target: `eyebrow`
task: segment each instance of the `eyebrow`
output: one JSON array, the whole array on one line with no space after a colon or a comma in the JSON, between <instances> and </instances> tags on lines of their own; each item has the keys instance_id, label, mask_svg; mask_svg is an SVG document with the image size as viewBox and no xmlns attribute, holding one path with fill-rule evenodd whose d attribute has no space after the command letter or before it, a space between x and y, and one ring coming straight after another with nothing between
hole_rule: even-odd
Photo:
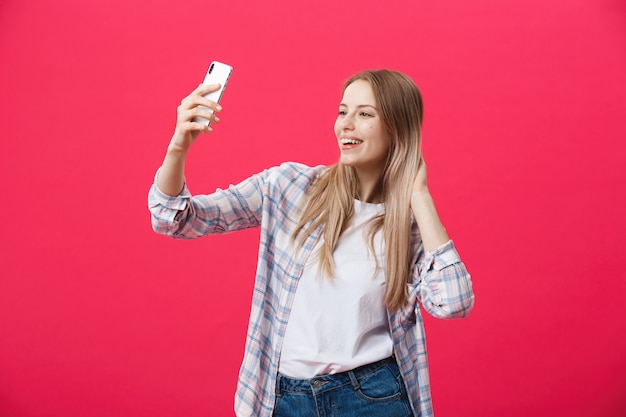
<instances>
[{"instance_id":1,"label":"eyebrow","mask_svg":"<svg viewBox=\"0 0 626 417\"><path fill-rule=\"evenodd\" d=\"M366 104L361 104L363 105L357 105L356 108L358 109L366 107L369 107L375 110L377 110L377 108L375 106ZM341 102L339 106L342 107L340 106L349 107L346 104L342 103Z\"/></svg>"}]
</instances>

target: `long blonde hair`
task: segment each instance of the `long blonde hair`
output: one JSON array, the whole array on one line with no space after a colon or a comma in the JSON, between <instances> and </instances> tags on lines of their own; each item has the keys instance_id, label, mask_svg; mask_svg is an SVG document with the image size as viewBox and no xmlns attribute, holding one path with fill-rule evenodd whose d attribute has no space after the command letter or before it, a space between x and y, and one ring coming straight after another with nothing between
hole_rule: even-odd
<instances>
[{"instance_id":1,"label":"long blonde hair","mask_svg":"<svg viewBox=\"0 0 626 417\"><path fill-rule=\"evenodd\" d=\"M373 219L368 229L369 249L374 252L374 234L382 228L385 254L385 265L386 285L385 302L390 311L395 311L406 304L408 296L408 282L412 256L411 249L411 236L412 220L410 206L411 188L416 176L420 153L423 110L422 97L415 83L406 75L392 70L370 70L356 74L345 82L342 92L352 83L358 80L364 80L370 83L376 99L382 124L391 139L388 157L381 179L381 194L385 209L384 214ZM349 226L354 210L354 199L358 197L359 183L355 168L338 163L328 168L310 188L302 215L292 235L300 248L308 234L323 225L324 242L319 254L320 269L326 276L333 277L334 266L333 253L343 231Z\"/></svg>"}]
</instances>

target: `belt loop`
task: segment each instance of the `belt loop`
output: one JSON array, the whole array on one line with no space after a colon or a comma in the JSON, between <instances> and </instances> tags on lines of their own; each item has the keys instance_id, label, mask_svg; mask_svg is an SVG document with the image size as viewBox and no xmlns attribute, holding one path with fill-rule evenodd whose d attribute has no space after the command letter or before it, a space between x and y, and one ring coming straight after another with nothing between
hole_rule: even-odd
<instances>
[{"instance_id":1,"label":"belt loop","mask_svg":"<svg viewBox=\"0 0 626 417\"><path fill-rule=\"evenodd\" d=\"M282 378L279 372L277 375L276 381L275 392L276 396L280 397L281 395L281 380Z\"/></svg>"},{"instance_id":2,"label":"belt loop","mask_svg":"<svg viewBox=\"0 0 626 417\"><path fill-rule=\"evenodd\" d=\"M349 371L348 374L351 382L354 388L354 390L359 390L360 388L360 384L356 377L355 373L353 371Z\"/></svg>"}]
</instances>

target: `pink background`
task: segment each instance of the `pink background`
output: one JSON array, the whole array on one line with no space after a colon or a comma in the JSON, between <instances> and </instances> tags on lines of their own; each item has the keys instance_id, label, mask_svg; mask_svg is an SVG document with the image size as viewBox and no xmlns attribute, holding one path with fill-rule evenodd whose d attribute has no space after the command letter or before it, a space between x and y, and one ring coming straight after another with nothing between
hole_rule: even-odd
<instances>
[{"instance_id":1,"label":"pink background","mask_svg":"<svg viewBox=\"0 0 626 417\"><path fill-rule=\"evenodd\" d=\"M320 0L316 2L65 0L5 0L0 3L0 153L2 234L0 265L0 417L152 416L232 416L233 396L243 350L255 268L258 230L182 243L152 233L145 197L174 127L176 106L202 79L212 59L228 62L236 68L223 101L222 123L195 145L187 169L188 184L195 193L209 192L281 162L333 163L338 155L332 129L343 79L366 68L392 68L409 74L421 88L425 101L424 152L428 163L430 185L442 217L474 279L477 306L466 321L426 321L435 412L438 417L473 416L623 416L626 409L626 289L625 217L626 101L626 5L622 0L428 1Z\"/></svg>"}]
</instances>

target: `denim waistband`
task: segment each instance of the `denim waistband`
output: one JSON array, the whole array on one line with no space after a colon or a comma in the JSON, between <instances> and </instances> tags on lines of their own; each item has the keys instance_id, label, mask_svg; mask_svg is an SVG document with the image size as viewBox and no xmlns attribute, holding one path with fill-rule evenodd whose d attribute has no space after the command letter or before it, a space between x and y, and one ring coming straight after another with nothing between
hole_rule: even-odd
<instances>
[{"instance_id":1,"label":"denim waistband","mask_svg":"<svg viewBox=\"0 0 626 417\"><path fill-rule=\"evenodd\" d=\"M352 370L334 374L328 374L322 375L309 379L295 379L287 377L279 373L276 384L276 394L279 395L283 391L296 392L319 392L324 391L348 384L352 384L358 389L358 380L372 373L389 364L393 364L397 370L397 365L394 356L375 362L361 366Z\"/></svg>"}]
</instances>

